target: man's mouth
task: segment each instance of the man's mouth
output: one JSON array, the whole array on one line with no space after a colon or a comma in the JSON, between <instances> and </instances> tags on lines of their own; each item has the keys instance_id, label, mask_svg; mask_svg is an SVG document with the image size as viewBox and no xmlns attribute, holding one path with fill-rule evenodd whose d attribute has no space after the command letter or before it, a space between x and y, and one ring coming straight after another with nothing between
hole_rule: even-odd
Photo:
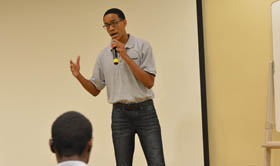
<instances>
[{"instance_id":1,"label":"man's mouth","mask_svg":"<svg viewBox=\"0 0 280 166\"><path fill-rule=\"evenodd\" d=\"M113 38L117 36L119 34L117 33L112 33L111 36Z\"/></svg>"}]
</instances>

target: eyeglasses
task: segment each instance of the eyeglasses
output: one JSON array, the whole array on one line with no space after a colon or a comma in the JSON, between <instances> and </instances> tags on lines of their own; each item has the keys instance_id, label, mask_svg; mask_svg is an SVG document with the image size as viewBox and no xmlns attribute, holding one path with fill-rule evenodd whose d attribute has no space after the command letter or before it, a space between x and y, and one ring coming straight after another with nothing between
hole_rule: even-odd
<instances>
[{"instance_id":1,"label":"eyeglasses","mask_svg":"<svg viewBox=\"0 0 280 166\"><path fill-rule=\"evenodd\" d=\"M116 25L120 22L124 20L120 20L118 21L112 21L111 24L109 24L105 23L103 26L104 29L108 29L111 27L109 26L116 27Z\"/></svg>"}]
</instances>

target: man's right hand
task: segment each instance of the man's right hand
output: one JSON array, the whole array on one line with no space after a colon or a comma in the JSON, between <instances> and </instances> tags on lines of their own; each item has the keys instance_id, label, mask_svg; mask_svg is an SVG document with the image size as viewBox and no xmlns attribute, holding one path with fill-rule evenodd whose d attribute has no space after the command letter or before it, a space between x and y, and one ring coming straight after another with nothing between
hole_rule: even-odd
<instances>
[{"instance_id":1,"label":"man's right hand","mask_svg":"<svg viewBox=\"0 0 280 166\"><path fill-rule=\"evenodd\" d=\"M71 59L70 62L70 68L73 75L77 78L80 74L80 66L79 62L80 60L80 56L78 56L75 64Z\"/></svg>"},{"instance_id":2,"label":"man's right hand","mask_svg":"<svg viewBox=\"0 0 280 166\"><path fill-rule=\"evenodd\" d=\"M75 64L71 59L70 62L70 68L72 73L77 79L86 90L94 96L97 96L100 92L91 81L86 79L80 72L80 66L79 62L80 60L80 56L78 56Z\"/></svg>"}]
</instances>

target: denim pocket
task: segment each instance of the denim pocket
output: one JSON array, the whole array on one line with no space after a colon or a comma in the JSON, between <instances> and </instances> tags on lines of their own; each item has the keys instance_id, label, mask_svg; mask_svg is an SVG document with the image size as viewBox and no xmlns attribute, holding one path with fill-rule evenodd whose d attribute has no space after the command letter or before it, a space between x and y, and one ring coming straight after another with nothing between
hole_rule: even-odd
<instances>
[{"instance_id":1,"label":"denim pocket","mask_svg":"<svg viewBox=\"0 0 280 166\"><path fill-rule=\"evenodd\" d=\"M144 111L151 112L155 112L155 108L153 104L148 105L142 106L141 105L141 110Z\"/></svg>"}]
</instances>

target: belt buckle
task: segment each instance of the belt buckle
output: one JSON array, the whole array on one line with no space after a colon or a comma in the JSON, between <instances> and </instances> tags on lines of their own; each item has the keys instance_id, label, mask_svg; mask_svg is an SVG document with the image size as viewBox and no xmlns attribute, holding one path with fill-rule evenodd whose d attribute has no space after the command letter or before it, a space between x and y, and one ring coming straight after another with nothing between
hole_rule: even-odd
<instances>
[{"instance_id":1,"label":"belt buckle","mask_svg":"<svg viewBox=\"0 0 280 166\"><path fill-rule=\"evenodd\" d=\"M136 110L134 109L138 108L138 104L136 103L132 103L130 104L125 104L124 107L126 110Z\"/></svg>"}]
</instances>

